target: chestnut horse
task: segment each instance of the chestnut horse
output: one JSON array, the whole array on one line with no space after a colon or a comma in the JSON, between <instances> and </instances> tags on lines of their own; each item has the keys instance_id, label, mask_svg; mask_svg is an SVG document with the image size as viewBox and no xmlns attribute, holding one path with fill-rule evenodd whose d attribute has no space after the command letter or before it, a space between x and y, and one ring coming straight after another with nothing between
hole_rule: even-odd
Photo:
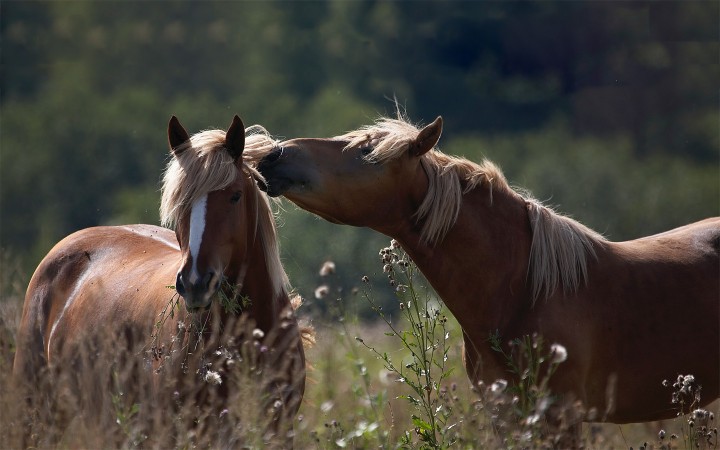
<instances>
[{"instance_id":1,"label":"chestnut horse","mask_svg":"<svg viewBox=\"0 0 720 450\"><path fill-rule=\"evenodd\" d=\"M655 420L675 416L668 389L661 385L664 379L675 380L679 374L693 374L702 385L702 399L705 404L718 397L720 374L720 218L708 219L653 236L625 242L610 242L594 231L511 188L500 170L488 160L478 164L442 153L435 148L442 131L441 117L420 130L401 117L380 119L374 124L330 139L301 138L285 141L261 159L258 166L270 196L283 195L300 207L334 223L370 227L400 242L461 325L464 339L464 363L471 380L488 382L508 376L506 361L489 346L489 337L497 332L504 341L538 333L547 343L559 343L567 349L567 360L559 366L550 383L551 390L597 408L605 421L620 423Z\"/></svg>"},{"instance_id":2,"label":"chestnut horse","mask_svg":"<svg viewBox=\"0 0 720 450\"><path fill-rule=\"evenodd\" d=\"M285 421L290 428L304 392L305 372L303 343L288 290L288 281L280 260L272 210L267 196L258 189L255 179L259 174L243 162L243 149L274 145L260 126L246 138L243 123L236 115L228 131L208 130L190 137L173 115L168 128L171 158L164 175L161 208L162 224L176 227L174 233L170 229L147 225L107 226L84 229L65 238L48 253L36 270L28 286L18 337L13 372L21 379L31 381L46 366L58 366L81 352L83 344L105 332L128 341L129 349L141 345L145 354L152 354L144 374L154 386L164 368L165 355L184 349L178 364L195 379L191 382L215 389L214 398L228 397L233 382L220 366L202 366L202 361L219 348L202 348L211 341L229 352L239 349L243 342L251 341L265 352L260 357L269 392L265 392L271 406L270 428L279 429L278 422ZM184 298L185 308L180 308L176 293ZM233 407L224 403L218 410Z\"/></svg>"}]
</instances>

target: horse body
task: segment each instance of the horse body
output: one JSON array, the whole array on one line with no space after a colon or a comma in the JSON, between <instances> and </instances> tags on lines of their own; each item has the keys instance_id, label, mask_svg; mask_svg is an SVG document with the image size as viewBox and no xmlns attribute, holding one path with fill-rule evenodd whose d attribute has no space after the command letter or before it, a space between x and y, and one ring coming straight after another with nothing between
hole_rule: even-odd
<instances>
[{"instance_id":1,"label":"horse body","mask_svg":"<svg viewBox=\"0 0 720 450\"><path fill-rule=\"evenodd\" d=\"M287 278L280 262L273 216L267 197L257 189L252 170L244 162L245 131L237 115L227 133L212 129L190 137L173 116L168 131L173 157L165 174L161 214L164 223L175 226L176 230L148 225L106 226L81 230L60 241L39 264L28 286L18 337L13 372L18 379L31 387L44 370L70 368L79 373L88 368L100 378L115 375L123 368L105 367L96 354L128 351L120 365L130 362L141 368L129 382L145 381L153 395L163 395L173 406L172 391L188 392L190 403L219 412L230 407L228 400L239 400L230 387L236 380L226 364L241 362L262 371L262 380L250 392L261 401L258 423L269 422L269 444L293 445L284 432L292 429L292 420L303 396L305 376L303 341L287 288ZM98 379L89 387L81 379L75 389L103 390L107 379ZM249 136L250 145L265 145L272 140L265 136ZM219 348L229 355L226 362L217 363ZM185 307L180 307L179 293L185 300ZM204 377L212 368L214 377ZM104 365L119 365L116 360Z\"/></svg>"},{"instance_id":2,"label":"horse body","mask_svg":"<svg viewBox=\"0 0 720 450\"><path fill-rule=\"evenodd\" d=\"M681 373L690 373L703 382L703 398L706 404L718 397L719 353L707 348L717 348L720 338L716 318L720 316L720 265L717 244L720 234L720 219L711 219L655 236L619 243L605 241L596 243L596 258L589 261L587 281L575 292L556 291L552 296L531 302L531 293L526 281L532 234L523 199L516 195L495 193L492 206L485 187L465 195L457 221L442 241L433 247L423 243L416 226L410 222L392 236L401 243L461 325L465 340L464 354L466 369L473 380L489 382L508 376L506 362L487 345L488 337L495 332L507 339L538 333L547 342L556 342L566 347L569 357L551 381L553 392L571 393L587 405L595 407L610 421L621 423L674 417L675 411L670 403L670 391L660 383L665 379L673 380ZM472 255L497 255L493 258L480 258ZM491 213L494 221L480 220Z\"/></svg>"},{"instance_id":3,"label":"horse body","mask_svg":"<svg viewBox=\"0 0 720 450\"><path fill-rule=\"evenodd\" d=\"M720 219L710 219L657 235L626 242L613 243L575 221L557 213L509 187L500 170L490 163L477 164L433 150L442 130L440 118L420 131L402 120L382 119L377 124L331 139L298 138L285 142L259 162L270 195L283 195L301 207L335 223L368 226L400 242L463 328L465 369L472 380L489 382L509 376L503 356L491 349L488 338L496 333L505 341L536 333L546 342L562 344L569 355L549 381L552 392L580 400L588 407L598 408L599 419L619 423L674 417L670 390L662 385L664 379L673 380L680 374L693 374L702 386L703 404L717 398L720 379L720 336L718 322L720 315Z\"/></svg>"},{"instance_id":4,"label":"horse body","mask_svg":"<svg viewBox=\"0 0 720 450\"><path fill-rule=\"evenodd\" d=\"M173 285L180 253L174 234L168 229L146 225L131 225L112 227L98 227L81 230L65 238L52 249L39 265L29 284L20 328L14 371L23 373L24 378L34 377L40 366L29 361L41 355L46 364L62 351L59 346L80 345L83 336L89 329L113 327L120 331L136 328L144 330L145 337L149 337L154 323L175 294L169 287Z\"/></svg>"}]
</instances>

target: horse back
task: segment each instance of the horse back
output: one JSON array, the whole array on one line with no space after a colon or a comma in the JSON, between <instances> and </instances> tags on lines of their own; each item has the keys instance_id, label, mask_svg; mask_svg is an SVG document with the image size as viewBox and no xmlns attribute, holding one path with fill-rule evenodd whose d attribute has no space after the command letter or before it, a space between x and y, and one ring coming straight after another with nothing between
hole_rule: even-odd
<instances>
[{"instance_id":1,"label":"horse back","mask_svg":"<svg viewBox=\"0 0 720 450\"><path fill-rule=\"evenodd\" d=\"M661 233L618 244L628 259L632 261L644 261L654 264L658 267L683 266L691 267L695 270L715 272L716 277L720 274L716 269L720 261L720 218L711 218Z\"/></svg>"}]
</instances>

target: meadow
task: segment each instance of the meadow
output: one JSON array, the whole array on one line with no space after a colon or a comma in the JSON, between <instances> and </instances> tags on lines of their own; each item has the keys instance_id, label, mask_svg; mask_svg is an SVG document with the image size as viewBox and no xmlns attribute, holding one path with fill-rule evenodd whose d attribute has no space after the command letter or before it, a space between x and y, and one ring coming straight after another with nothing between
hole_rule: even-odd
<instances>
[{"instance_id":1,"label":"meadow","mask_svg":"<svg viewBox=\"0 0 720 450\"><path fill-rule=\"evenodd\" d=\"M508 370L525 373L520 386L500 380L490 385L470 386L461 362L461 332L455 320L431 292L424 289L423 279L401 251L391 246L381 250L381 261L389 282L398 292L399 312L390 318L374 300L372 283L363 279L363 288L345 295L333 284L334 264L326 263L321 270L324 282L316 291L317 300L329 302L330 319L312 321L316 332L316 344L307 350L308 376L304 401L293 425L295 449L443 448L557 448L569 431L566 426L551 427L547 419L555 399L546 387L547 381L564 357L562 348L542 341L542 336L528 336L515 342L516 355L508 355ZM10 377L16 333L28 276L7 257L3 257L0 315L0 431L2 448L275 448L263 433L261 400L257 393L258 375L242 365L243 357L236 354L236 372L223 376L234 388L231 406L216 418L192 404L192 395L179 397L178 393L151 402L147 389L132 372L142 366L142 357L126 352L110 339L88 353L91 368L79 372L63 368L26 392ZM699 413L693 403L697 385L684 378L668 381L667 401L688 414L668 421L624 425L589 423L583 425L579 445L590 449L627 448L717 448L717 402ZM355 312L362 303L368 304L378 316L374 322L360 322ZM559 409L569 421L578 414L598 414L571 403ZM72 390L76 386L101 385L101 394L94 398L88 389ZM95 415L83 413L90 402L101 405ZM679 393L684 385L691 396ZM113 367L112 372L103 372L101 367Z\"/></svg>"},{"instance_id":2,"label":"meadow","mask_svg":"<svg viewBox=\"0 0 720 450\"><path fill-rule=\"evenodd\" d=\"M381 115L392 115L398 101L419 124L441 115L447 124L440 145L444 153L498 163L509 179L613 240L635 239L719 214L718 46L720 2L695 1L391 2L304 1L246 2L56 2L3 2L0 35L4 65L0 89L0 362L0 448L184 448L263 447L261 399L257 398L258 374L242 363L223 383L234 386L235 406L211 417L192 402L192 375L184 393L149 401L149 388L133 379L143 367L142 358L109 340L84 356L95 370L61 368L61 378L47 373L39 385L23 386L10 377L25 288L36 264L62 237L87 226L158 222L158 180L168 156L166 127L169 115L177 115L193 130L223 126L231 113L239 113L248 124L260 123L278 138L339 135ZM373 230L337 226L289 206L278 222L283 262L294 287L307 300L297 313L316 328L316 344L307 350L308 376L304 400L293 425L296 449L377 448L538 448L551 446L564 430L548 430L545 413L553 394L542 388L553 364L560 364L560 349L538 336L519 336L507 372L531 369L524 385L470 386L461 361L461 329L419 278L414 289L402 281L391 287L376 252L387 242ZM717 402L706 409L715 415L632 425L584 424L580 442L587 448L716 448ZM689 412L694 399L672 404L674 391L695 386L685 378L667 381L667 405ZM321 276L316 269L327 257L337 264L335 272ZM71 386L99 385L98 392L79 394ZM195 424L203 414L215 431L202 431ZM100 406L98 414L81 413L88 402ZM243 355L222 355L229 363Z\"/></svg>"}]
</instances>

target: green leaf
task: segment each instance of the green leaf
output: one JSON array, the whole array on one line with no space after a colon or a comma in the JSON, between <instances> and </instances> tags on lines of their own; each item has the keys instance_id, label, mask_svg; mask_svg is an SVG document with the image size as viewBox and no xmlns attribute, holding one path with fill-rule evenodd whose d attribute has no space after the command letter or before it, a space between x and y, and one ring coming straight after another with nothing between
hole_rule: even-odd
<instances>
[{"instance_id":1,"label":"green leaf","mask_svg":"<svg viewBox=\"0 0 720 450\"><path fill-rule=\"evenodd\" d=\"M421 430L426 431L432 431L432 426L427 422L419 417L415 415L412 416L412 421L415 426Z\"/></svg>"}]
</instances>

